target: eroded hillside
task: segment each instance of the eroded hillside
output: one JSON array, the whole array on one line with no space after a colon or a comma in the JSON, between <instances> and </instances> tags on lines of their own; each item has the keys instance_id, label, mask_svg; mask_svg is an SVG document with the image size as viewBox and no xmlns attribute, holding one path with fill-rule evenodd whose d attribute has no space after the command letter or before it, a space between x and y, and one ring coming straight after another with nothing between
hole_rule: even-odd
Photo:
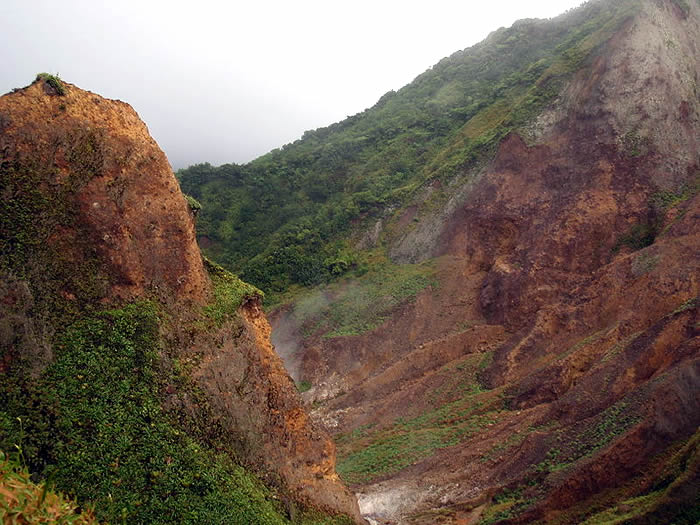
<instances>
[{"instance_id":1,"label":"eroded hillside","mask_svg":"<svg viewBox=\"0 0 700 525\"><path fill-rule=\"evenodd\" d=\"M335 474L335 446L307 415L296 390L269 342L269 326L260 308L261 292L201 257L195 239L194 216L164 156L133 109L123 102L108 100L49 75L40 75L35 82L0 99L0 450L84 506L94 506L97 519L135 523L361 523L356 501ZM16 504L20 494L3 491L5 510Z\"/></svg>"},{"instance_id":2,"label":"eroded hillside","mask_svg":"<svg viewBox=\"0 0 700 525\"><path fill-rule=\"evenodd\" d=\"M330 284L274 311L272 325L283 353L294 343L287 360L297 379L309 388L304 397L315 408L312 414L334 434L339 447L341 475L359 492L362 512L379 523L578 523L582 522L693 523L699 518L698 451L700 343L698 317L700 245L698 50L699 4L649 0L604 39L535 118L499 139L494 158L443 184L438 180L426 184L411 204L384 216L353 239L385 247L396 267L377 280L371 274ZM471 140L484 121L479 115L467 122L452 147ZM411 293L393 301L407 286Z\"/></svg>"},{"instance_id":3,"label":"eroded hillside","mask_svg":"<svg viewBox=\"0 0 700 525\"><path fill-rule=\"evenodd\" d=\"M273 340L317 420L336 437L341 475L359 494L362 513L379 523L667 523L694 523L698 520L699 328L700 239L698 50L700 11L697 1L647 0L639 2L596 1L551 21L526 21L496 32L480 45L453 55L362 114L318 131L247 166L194 167L181 173L184 186L211 208L200 235L212 253L280 296L272 314ZM227 242L249 232L255 238L242 251ZM249 195L259 195L259 211L249 208ZM268 214L263 222L250 223L256 213Z\"/></svg>"}]
</instances>

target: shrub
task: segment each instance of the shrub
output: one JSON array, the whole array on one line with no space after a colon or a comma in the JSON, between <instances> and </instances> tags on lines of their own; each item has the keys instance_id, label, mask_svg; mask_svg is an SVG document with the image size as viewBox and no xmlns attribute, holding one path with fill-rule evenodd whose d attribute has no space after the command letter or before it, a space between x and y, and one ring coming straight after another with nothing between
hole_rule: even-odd
<instances>
[{"instance_id":1,"label":"shrub","mask_svg":"<svg viewBox=\"0 0 700 525\"><path fill-rule=\"evenodd\" d=\"M298 392L302 393L306 392L312 388L312 383L306 380L303 380L297 384Z\"/></svg>"},{"instance_id":2,"label":"shrub","mask_svg":"<svg viewBox=\"0 0 700 525\"><path fill-rule=\"evenodd\" d=\"M189 195L185 195L185 199L190 209L194 216L198 216L196 215L201 211L202 207L201 203L193 197Z\"/></svg>"},{"instance_id":3,"label":"shrub","mask_svg":"<svg viewBox=\"0 0 700 525\"><path fill-rule=\"evenodd\" d=\"M66 89L63 83L57 74L53 75L46 73L39 73L36 78L36 81L44 81L54 90L57 95L62 96L66 95Z\"/></svg>"}]
</instances>

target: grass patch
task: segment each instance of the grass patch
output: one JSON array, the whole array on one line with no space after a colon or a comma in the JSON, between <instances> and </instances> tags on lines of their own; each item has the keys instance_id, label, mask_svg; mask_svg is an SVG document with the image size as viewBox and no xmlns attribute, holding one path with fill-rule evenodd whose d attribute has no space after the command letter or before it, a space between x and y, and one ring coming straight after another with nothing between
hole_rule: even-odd
<instances>
[{"instance_id":1,"label":"grass patch","mask_svg":"<svg viewBox=\"0 0 700 525\"><path fill-rule=\"evenodd\" d=\"M506 440L499 443L493 447L490 451L480 458L481 463L487 462L493 459L498 455L500 455L506 451L518 446L525 440L527 436L533 432L552 430L560 424L554 420L548 423L536 426L531 426L524 430L517 431L509 436Z\"/></svg>"},{"instance_id":2,"label":"grass patch","mask_svg":"<svg viewBox=\"0 0 700 525\"><path fill-rule=\"evenodd\" d=\"M489 452L481 457L480 460L483 463L490 461L503 452L519 445L525 440L529 432L518 431L512 434L505 440L492 447Z\"/></svg>"},{"instance_id":3,"label":"grass patch","mask_svg":"<svg viewBox=\"0 0 700 525\"><path fill-rule=\"evenodd\" d=\"M29 472L17 463L10 461L4 453L0 450L0 513L3 523L19 523L23 524L48 523L59 523L67 525L89 525L98 523L90 509L79 510L78 505L60 493L51 489L48 482L35 483L31 479Z\"/></svg>"},{"instance_id":4,"label":"grass patch","mask_svg":"<svg viewBox=\"0 0 700 525\"><path fill-rule=\"evenodd\" d=\"M651 523L685 525L694 525L700 522L700 481L697 476L699 461L698 446L700 442L700 432L696 432L690 439L670 444L664 452L650 459L649 465L623 485L618 485L603 490L569 508L551 520L553 525L561 525L573 523L596 525L615 523ZM653 473L653 480L648 477Z\"/></svg>"},{"instance_id":5,"label":"grass patch","mask_svg":"<svg viewBox=\"0 0 700 525\"><path fill-rule=\"evenodd\" d=\"M302 333L307 336L315 334L321 335L325 338L360 335L376 328L389 317L398 306L413 299L416 295L429 286L438 286L434 276L435 270L432 264L410 265L395 265L384 260L373 265L370 270L352 281L344 280L321 289L316 290L296 299L293 314L302 328Z\"/></svg>"},{"instance_id":6,"label":"grass patch","mask_svg":"<svg viewBox=\"0 0 700 525\"><path fill-rule=\"evenodd\" d=\"M351 433L339 435L336 440L339 460L337 470L346 482L356 484L367 483L383 476L395 473L414 463L431 456L438 450L466 441L487 426L497 422L498 411L486 403L475 398L484 390L473 380L473 370L469 386L459 382L461 395L457 400L443 405L412 418L398 418L389 428L372 431L371 427L361 427ZM455 388L450 388L451 395L456 392Z\"/></svg>"},{"instance_id":7,"label":"grass patch","mask_svg":"<svg viewBox=\"0 0 700 525\"><path fill-rule=\"evenodd\" d=\"M505 488L503 489L493 497L492 504L486 509L479 522L480 525L488 525L515 517L532 504L534 500L524 497L522 487L511 488L513 489Z\"/></svg>"},{"instance_id":8,"label":"grass patch","mask_svg":"<svg viewBox=\"0 0 700 525\"><path fill-rule=\"evenodd\" d=\"M634 518L643 516L647 513L654 507L656 502L663 493L663 491L658 491L646 495L633 498L624 501L620 503L613 508L596 514L583 521L582 525L613 525L625 523Z\"/></svg>"},{"instance_id":9,"label":"grass patch","mask_svg":"<svg viewBox=\"0 0 700 525\"><path fill-rule=\"evenodd\" d=\"M488 357L489 352L482 354L477 353L470 355L456 363L450 363L441 369L440 373L442 384L438 387L430 392L428 397L433 405L437 406L448 401L475 395L487 390L478 379L479 365Z\"/></svg>"},{"instance_id":10,"label":"grass patch","mask_svg":"<svg viewBox=\"0 0 700 525\"><path fill-rule=\"evenodd\" d=\"M550 448L545 457L540 463L533 465L533 471L540 473L551 473L566 469L573 464L592 455L605 447L641 420L640 416L633 410L633 406L627 402L621 401L608 408L598 415L580 431L573 435L567 435L566 430L561 430L556 433L556 446Z\"/></svg>"},{"instance_id":11,"label":"grass patch","mask_svg":"<svg viewBox=\"0 0 700 525\"><path fill-rule=\"evenodd\" d=\"M446 417L447 413L428 415L401 423L387 431L383 431L373 436L371 444L342 458L338 463L337 471L347 483L367 483L379 477L397 472L418 461L431 456L437 450L455 445L467 439L486 426L496 421L492 414L475 415L457 420L458 415ZM434 415L436 420L431 423Z\"/></svg>"}]
</instances>

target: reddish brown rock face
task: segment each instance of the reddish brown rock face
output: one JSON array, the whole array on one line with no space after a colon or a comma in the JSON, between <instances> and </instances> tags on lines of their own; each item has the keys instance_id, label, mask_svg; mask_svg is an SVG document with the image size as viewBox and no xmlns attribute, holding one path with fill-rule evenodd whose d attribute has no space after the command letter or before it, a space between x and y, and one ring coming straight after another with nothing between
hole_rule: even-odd
<instances>
[{"instance_id":1,"label":"reddish brown rock face","mask_svg":"<svg viewBox=\"0 0 700 525\"><path fill-rule=\"evenodd\" d=\"M109 287L105 291L104 300L129 300L153 291L178 300L203 304L207 297L209 284L195 240L193 219L166 157L149 134L146 126L128 104L103 98L68 84L66 96L57 96L45 82L36 82L30 86L0 98L0 109L2 162L13 163L34 170L50 193L70 192L71 221L56 226L46 241L68 257L68 263L78 266L85 263L86 258L96 252L109 280ZM79 245L86 245L86 250L75 249ZM67 294L75 293L71 290L63 290Z\"/></svg>"},{"instance_id":2,"label":"reddish brown rock face","mask_svg":"<svg viewBox=\"0 0 700 525\"><path fill-rule=\"evenodd\" d=\"M698 314L700 288L699 103L694 83L700 74L696 57L700 7L692 5L689 16L679 17L675 2L649 2L608 41L595 60L575 76L542 121L549 123L532 138L524 130L503 139L494 158L464 189L460 204L422 220L439 227L432 238L400 233L393 239L397 261L414 261L436 256L438 286L397 309L380 327L358 336L338 338L306 337L299 359L300 377L316 385L306 397L321 404L312 414L340 437L339 456L354 458L362 447L397 442L400 435L434 436L465 423L467 416L483 416L490 421L456 443L441 447L398 471L385 470L357 486L364 510L391 523L475 523L495 493L515 509L528 500L529 510L506 523L547 522L572 523L638 495L649 495L669 470L678 478L675 495L697 491L697 429L700 422L700 344ZM273 314L273 326L290 324L289 311ZM412 209L397 220L399 233L416 211ZM470 376L478 395L459 392ZM674 205L658 205L660 197L677 194ZM699 504L695 495L680 499L686 507ZM429 418L441 406L451 417ZM444 409L457 402L462 412ZM673 462L683 456L687 470ZM505 497L504 488L521 496ZM656 501L659 509L672 504ZM421 430L412 435L410 423Z\"/></svg>"},{"instance_id":3,"label":"reddish brown rock face","mask_svg":"<svg viewBox=\"0 0 700 525\"><path fill-rule=\"evenodd\" d=\"M192 374L194 378L208 396L215 413L232 433L245 461L258 472L266 472L272 482L279 485L280 480L291 498L333 513L343 512L362 522L355 498L344 486L335 471L335 447L331 439L311 421L301 402L296 388L270 343L270 326L257 301L249 301L241 308L242 326L225 326L213 335L219 344L209 340L207 344L192 349L202 352L202 358Z\"/></svg>"},{"instance_id":4,"label":"reddish brown rock face","mask_svg":"<svg viewBox=\"0 0 700 525\"><path fill-rule=\"evenodd\" d=\"M3 170L3 205L17 212L17 218L3 216L2 256L44 296L56 295L73 315L80 317L80 306L96 307L95 302L117 305L140 299L158 300L173 318L161 327L170 355L163 357L165 363L174 355L197 363L191 377L205 397L192 403L189 390L169 385L164 392L167 407L177 419L187 419L181 410L200 411L212 419L200 423L222 429L226 443L233 444L239 460L283 493L291 513L302 504L334 514L345 514L362 524L357 502L335 473L335 448L328 435L310 421L295 387L269 342L270 328L256 298L250 300L222 326L205 330L202 309L213 297L212 285L196 243L193 217L165 156L149 134L145 124L128 104L103 98L66 83L66 95L60 96L41 80L0 99L0 160ZM25 282L11 282L0 288L4 302L32 299ZM51 359L50 347L34 356L40 369ZM30 230L38 239L21 237ZM51 315L49 300L41 307ZM6 368L6 362L0 362L0 372ZM36 331L33 325L24 332Z\"/></svg>"}]
</instances>

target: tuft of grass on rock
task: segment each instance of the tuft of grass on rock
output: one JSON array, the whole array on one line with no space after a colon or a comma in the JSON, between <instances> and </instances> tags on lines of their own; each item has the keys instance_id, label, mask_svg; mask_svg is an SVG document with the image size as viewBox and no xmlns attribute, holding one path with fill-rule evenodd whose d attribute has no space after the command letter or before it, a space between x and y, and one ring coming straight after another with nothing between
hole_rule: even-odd
<instances>
[{"instance_id":1,"label":"tuft of grass on rock","mask_svg":"<svg viewBox=\"0 0 700 525\"><path fill-rule=\"evenodd\" d=\"M44 81L54 90L57 95L61 96L65 96L67 92L65 86L57 74L53 75L46 73L39 73L36 77L36 81Z\"/></svg>"},{"instance_id":2,"label":"tuft of grass on rock","mask_svg":"<svg viewBox=\"0 0 700 525\"><path fill-rule=\"evenodd\" d=\"M243 281L233 274L219 265L205 258L204 260L206 268L214 285L214 299L213 303L205 307L205 314L219 325L232 316L235 315L239 307L247 300L256 298L262 301L264 294L258 288Z\"/></svg>"}]
</instances>

